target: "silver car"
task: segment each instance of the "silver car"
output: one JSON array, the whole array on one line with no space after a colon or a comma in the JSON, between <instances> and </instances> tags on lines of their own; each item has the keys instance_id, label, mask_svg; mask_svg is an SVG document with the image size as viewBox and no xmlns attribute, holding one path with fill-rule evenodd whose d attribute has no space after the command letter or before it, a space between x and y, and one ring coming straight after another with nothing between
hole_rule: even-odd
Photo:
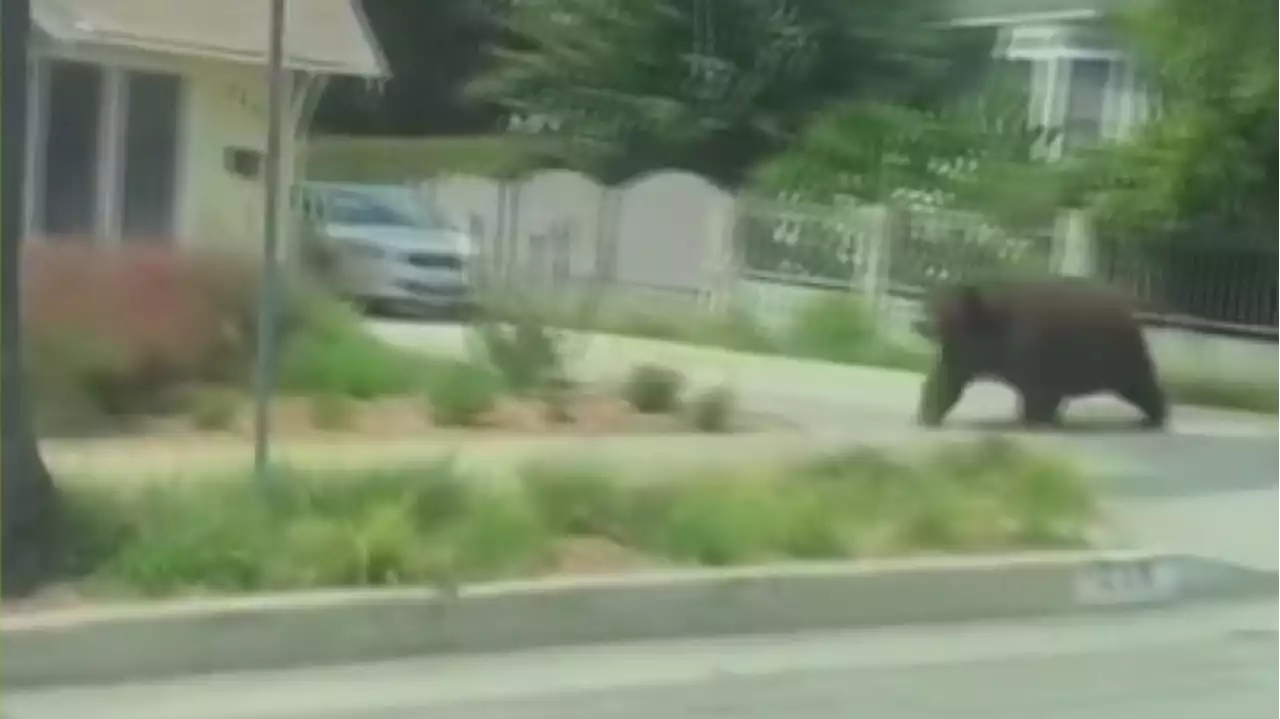
<instances>
[{"instance_id":1,"label":"silver car","mask_svg":"<svg viewBox=\"0 0 1280 719\"><path fill-rule=\"evenodd\" d=\"M327 275L338 293L371 313L441 311L460 315L471 309L473 295L471 266L476 252L472 239L449 222L442 212L409 187L309 182L300 185L295 199L309 229L310 239L322 246L329 261Z\"/></svg>"}]
</instances>

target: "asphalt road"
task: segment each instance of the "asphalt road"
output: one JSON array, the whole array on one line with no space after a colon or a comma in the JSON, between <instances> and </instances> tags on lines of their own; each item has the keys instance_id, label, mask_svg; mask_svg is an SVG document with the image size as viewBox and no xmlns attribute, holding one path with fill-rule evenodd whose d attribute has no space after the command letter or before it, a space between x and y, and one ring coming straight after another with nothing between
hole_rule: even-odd
<instances>
[{"instance_id":1,"label":"asphalt road","mask_svg":"<svg viewBox=\"0 0 1280 719\"><path fill-rule=\"evenodd\" d=\"M1193 552L1273 570L1280 567L1276 533L1280 518L1277 418L1180 406L1173 409L1170 430L1156 434L1134 430L1138 413L1115 399L1099 397L1069 403L1063 430L1033 433L1034 439L1055 444L1098 470L1105 480L1100 484L1112 514L1123 519L1114 539L1117 543ZM730 353L710 348L611 336L572 336L568 344L572 373L587 381L614 381L639 362L659 362L682 370L691 386L731 385L746 410L778 416L799 427L814 432L847 434L851 442L899 441L992 432L1020 434L1011 422L1016 400L1009 390L991 383L971 387L941 430L922 430L912 420L922 377L914 373ZM466 352L465 327L451 324L383 321L371 323L371 330L395 344L437 352Z\"/></svg>"},{"instance_id":2,"label":"asphalt road","mask_svg":"<svg viewBox=\"0 0 1280 719\"><path fill-rule=\"evenodd\" d=\"M845 633L670 642L550 650L500 655L437 658L329 668L192 678L161 683L4 693L0 710L9 719L340 719L680 719L733 717L737 719L826 719L849 716L901 719L1194 719L1216 716L1244 719L1275 717L1279 692L1275 602L1258 602L1118 615L875 630Z\"/></svg>"}]
</instances>

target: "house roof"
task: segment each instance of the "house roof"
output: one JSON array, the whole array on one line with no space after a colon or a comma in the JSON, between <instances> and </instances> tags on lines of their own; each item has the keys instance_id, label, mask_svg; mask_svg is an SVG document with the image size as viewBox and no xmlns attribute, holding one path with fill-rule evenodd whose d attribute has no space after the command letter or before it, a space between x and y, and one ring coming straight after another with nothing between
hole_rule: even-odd
<instances>
[{"instance_id":1,"label":"house roof","mask_svg":"<svg viewBox=\"0 0 1280 719\"><path fill-rule=\"evenodd\" d=\"M117 47L254 64L266 64L271 0L32 0L33 23L57 41ZM285 64L292 69L328 74L377 77L388 75L387 65L358 0L295 0L286 3Z\"/></svg>"},{"instance_id":2,"label":"house roof","mask_svg":"<svg viewBox=\"0 0 1280 719\"><path fill-rule=\"evenodd\" d=\"M951 24L975 26L996 26L1032 22L1086 20L1101 17L1112 11L1132 5L1135 0L946 0L947 21Z\"/></svg>"}]
</instances>

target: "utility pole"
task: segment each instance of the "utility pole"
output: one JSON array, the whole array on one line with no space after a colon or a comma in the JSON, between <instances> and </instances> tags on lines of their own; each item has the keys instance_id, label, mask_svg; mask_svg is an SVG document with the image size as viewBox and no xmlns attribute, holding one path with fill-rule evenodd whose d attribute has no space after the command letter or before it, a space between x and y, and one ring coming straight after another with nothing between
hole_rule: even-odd
<instances>
[{"instance_id":1,"label":"utility pole","mask_svg":"<svg viewBox=\"0 0 1280 719\"><path fill-rule=\"evenodd\" d=\"M263 261L257 344L257 370L255 380L254 473L264 486L271 482L270 434L270 402L275 390L277 362L278 321L280 297L279 224L279 205L281 174L281 146L284 109L290 95L283 59L283 47L285 32L285 0L271 0L267 67L269 76L268 119L264 180L264 194Z\"/></svg>"}]
</instances>

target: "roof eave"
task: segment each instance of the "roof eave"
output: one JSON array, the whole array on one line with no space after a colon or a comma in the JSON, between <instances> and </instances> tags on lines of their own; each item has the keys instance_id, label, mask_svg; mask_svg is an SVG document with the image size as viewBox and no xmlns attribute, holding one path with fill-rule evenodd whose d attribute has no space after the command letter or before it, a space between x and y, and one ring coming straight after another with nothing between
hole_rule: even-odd
<instances>
[{"instance_id":1,"label":"roof eave","mask_svg":"<svg viewBox=\"0 0 1280 719\"><path fill-rule=\"evenodd\" d=\"M187 43L178 43L113 33L95 32L91 34L80 33L50 34L51 39L62 43L149 52L171 55L223 61L247 65L266 66L267 58L257 52L241 52L226 48ZM354 64L288 54L285 58L285 66L289 69L321 74L383 79L389 76L384 62L378 56L373 64Z\"/></svg>"},{"instance_id":2,"label":"roof eave","mask_svg":"<svg viewBox=\"0 0 1280 719\"><path fill-rule=\"evenodd\" d=\"M1035 12L949 19L939 22L942 26L956 28L998 27L1027 24L1088 21L1103 19L1103 13L1095 9L1067 10Z\"/></svg>"}]
</instances>

